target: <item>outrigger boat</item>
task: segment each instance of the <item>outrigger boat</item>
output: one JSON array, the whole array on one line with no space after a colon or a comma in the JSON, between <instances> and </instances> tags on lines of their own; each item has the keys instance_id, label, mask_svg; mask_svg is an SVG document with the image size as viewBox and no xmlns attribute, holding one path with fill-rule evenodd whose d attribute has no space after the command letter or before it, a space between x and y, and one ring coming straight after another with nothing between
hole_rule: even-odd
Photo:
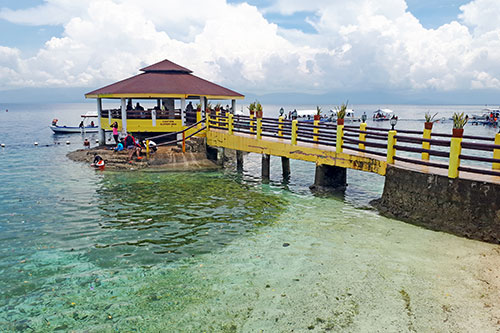
<instances>
[{"instance_id":1,"label":"outrigger boat","mask_svg":"<svg viewBox=\"0 0 500 333\"><path fill-rule=\"evenodd\" d=\"M347 122L361 122L361 118L354 115L354 110L352 109L346 109L346 112L344 117L344 121ZM336 119L337 114L335 111L331 111L334 112L335 117Z\"/></svg>"},{"instance_id":2,"label":"outrigger boat","mask_svg":"<svg viewBox=\"0 0 500 333\"><path fill-rule=\"evenodd\" d=\"M94 125L93 120L89 125L85 124L88 118L98 118L97 112L88 112L82 116L82 121L79 126L63 126L57 125L58 119L53 119L52 123L53 124L49 126L54 133L57 134L80 133L98 133L98 126Z\"/></svg>"},{"instance_id":3,"label":"outrigger boat","mask_svg":"<svg viewBox=\"0 0 500 333\"><path fill-rule=\"evenodd\" d=\"M391 119L394 115L392 110L388 109L379 109L375 111L374 110L373 118L372 116L373 121L387 121Z\"/></svg>"},{"instance_id":4,"label":"outrigger boat","mask_svg":"<svg viewBox=\"0 0 500 333\"><path fill-rule=\"evenodd\" d=\"M500 122L500 109L494 109L486 108L482 110L483 114L479 115L473 115L470 117L470 121L471 125L481 125L494 126L498 126Z\"/></svg>"}]
</instances>

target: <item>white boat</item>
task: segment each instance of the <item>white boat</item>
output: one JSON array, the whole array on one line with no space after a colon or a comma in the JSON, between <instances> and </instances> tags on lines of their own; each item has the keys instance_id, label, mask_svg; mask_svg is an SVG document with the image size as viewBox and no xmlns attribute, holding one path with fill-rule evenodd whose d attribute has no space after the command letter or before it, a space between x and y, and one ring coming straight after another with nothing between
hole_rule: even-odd
<instances>
[{"instance_id":1,"label":"white boat","mask_svg":"<svg viewBox=\"0 0 500 333\"><path fill-rule=\"evenodd\" d=\"M361 118L360 117L356 117L353 109L346 109L346 113L344 117L344 122L361 122ZM336 120L337 118L337 112L339 111L331 110L330 109L330 113L333 115L331 117L332 121Z\"/></svg>"},{"instance_id":2,"label":"white boat","mask_svg":"<svg viewBox=\"0 0 500 333\"><path fill-rule=\"evenodd\" d=\"M318 114L316 109L311 109L309 110L296 110L297 114L297 119L300 121L313 122L314 120L314 116ZM321 122L330 121L330 117L322 113L321 116L320 120Z\"/></svg>"},{"instance_id":3,"label":"white boat","mask_svg":"<svg viewBox=\"0 0 500 333\"><path fill-rule=\"evenodd\" d=\"M82 119L80 126L63 126L57 125L58 119L53 119L52 123L49 127L55 134L72 133L98 133L98 126L95 126L93 121L89 124L85 124L89 118L97 118L98 116L96 111L91 111L81 115Z\"/></svg>"},{"instance_id":4,"label":"white boat","mask_svg":"<svg viewBox=\"0 0 500 333\"><path fill-rule=\"evenodd\" d=\"M391 119L394 115L393 111L389 109L379 109L375 111L374 110L373 118L372 116L373 121L387 121Z\"/></svg>"},{"instance_id":5,"label":"white boat","mask_svg":"<svg viewBox=\"0 0 500 333\"><path fill-rule=\"evenodd\" d=\"M97 133L98 131L98 127L96 126L87 126L83 127L71 126L65 126L51 125L49 126L53 132L57 134L68 133Z\"/></svg>"}]
</instances>

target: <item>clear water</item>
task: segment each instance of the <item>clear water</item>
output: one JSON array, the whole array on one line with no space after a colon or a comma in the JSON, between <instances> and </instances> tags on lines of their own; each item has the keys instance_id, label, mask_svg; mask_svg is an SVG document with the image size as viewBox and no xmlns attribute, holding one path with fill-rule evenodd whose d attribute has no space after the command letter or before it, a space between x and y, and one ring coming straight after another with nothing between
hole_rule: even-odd
<instances>
[{"instance_id":1,"label":"clear water","mask_svg":"<svg viewBox=\"0 0 500 333\"><path fill-rule=\"evenodd\" d=\"M271 159L271 183L260 183L260 155L245 156L245 170L241 174L232 169L202 173L95 172L86 165L69 161L64 154L82 146L83 138L80 134L55 136L47 126L53 118L70 125L78 122L79 115L94 108L94 104L42 105L0 105L0 143L6 143L0 154L0 331L30 331L253 332L396 331L401 332L468 331L495 332L499 327L499 247L427 230L379 216L369 205L369 201L381 195L384 177L348 170L349 186L344 196L313 196L308 189L314 178L314 164L292 160L290 181L281 180L279 159ZM420 129L422 114L428 110L481 110L480 106L391 106L404 120L397 125ZM494 135L495 129L477 127L477 135ZM442 123L443 131L449 131L450 124ZM265 106L272 112L280 107Z\"/></svg>"}]
</instances>

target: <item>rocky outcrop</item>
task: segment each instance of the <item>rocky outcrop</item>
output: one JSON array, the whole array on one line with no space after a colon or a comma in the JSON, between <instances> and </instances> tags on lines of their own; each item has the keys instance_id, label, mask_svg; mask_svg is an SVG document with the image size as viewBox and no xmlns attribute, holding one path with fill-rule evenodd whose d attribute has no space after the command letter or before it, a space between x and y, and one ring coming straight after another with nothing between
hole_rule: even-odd
<instances>
[{"instance_id":1,"label":"rocky outcrop","mask_svg":"<svg viewBox=\"0 0 500 333\"><path fill-rule=\"evenodd\" d=\"M90 165L93 161L96 154L100 156L105 160L105 170L135 170L139 169L148 170L182 171L205 170L211 170L220 168L217 164L207 159L205 139L200 138L193 138L186 142L186 153L182 153L182 147L178 146L160 146L156 152L150 154L149 159L146 154L143 150L141 155L142 159L137 159L135 154L131 163L128 162L128 151L115 152L111 146L101 146L90 149L83 149L68 153L67 155L71 160L88 163Z\"/></svg>"},{"instance_id":2,"label":"rocky outcrop","mask_svg":"<svg viewBox=\"0 0 500 333\"><path fill-rule=\"evenodd\" d=\"M445 176L427 174L388 166L385 181L383 196L371 203L383 214L434 230L448 232L456 235L494 243L500 243L500 185L464 179L451 179Z\"/></svg>"}]
</instances>

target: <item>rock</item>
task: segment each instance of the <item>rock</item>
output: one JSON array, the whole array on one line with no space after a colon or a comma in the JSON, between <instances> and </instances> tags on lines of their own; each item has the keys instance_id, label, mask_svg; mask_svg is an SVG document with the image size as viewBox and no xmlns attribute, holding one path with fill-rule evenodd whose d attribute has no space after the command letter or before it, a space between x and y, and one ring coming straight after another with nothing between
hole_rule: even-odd
<instances>
[{"instance_id":1,"label":"rock","mask_svg":"<svg viewBox=\"0 0 500 333\"><path fill-rule=\"evenodd\" d=\"M214 170L220 168L217 164L207 159L205 139L201 138L192 138L194 141L189 140L190 151L186 150L186 153L182 153L182 148L174 146L159 146L157 152L151 153L148 159L144 150L141 152L142 160L137 160L134 154L132 163L128 163L128 151L115 152L112 148L115 146L100 146L90 149L81 149L67 154L67 157L74 161L88 163L89 167L93 161L95 153L103 158L106 164L105 170L120 170L183 171L208 170Z\"/></svg>"}]
</instances>

